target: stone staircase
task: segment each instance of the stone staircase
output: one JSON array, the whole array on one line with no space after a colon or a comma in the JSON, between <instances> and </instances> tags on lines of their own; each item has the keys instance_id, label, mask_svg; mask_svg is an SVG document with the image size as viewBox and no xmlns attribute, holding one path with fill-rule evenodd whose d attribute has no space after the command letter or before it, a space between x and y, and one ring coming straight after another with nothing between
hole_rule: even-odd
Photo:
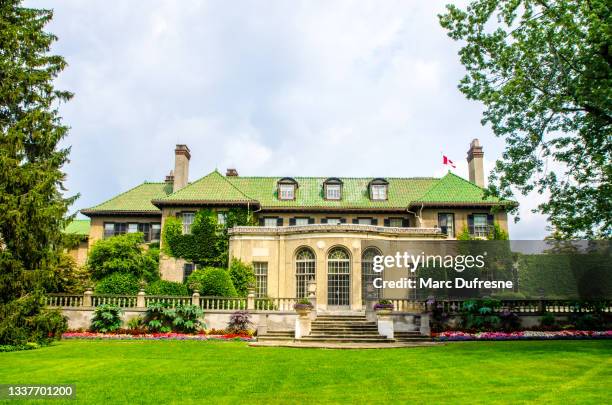
<instances>
[{"instance_id":1,"label":"stone staircase","mask_svg":"<svg viewBox=\"0 0 612 405\"><path fill-rule=\"evenodd\" d=\"M389 339L383 336L379 335L376 322L367 320L365 315L338 315L328 314L326 315L320 315L312 322L310 334L299 339L294 339L294 331L268 331L265 335L258 336L257 340L263 342L289 342L331 344L340 344L344 343L359 344L381 344L403 342L408 343L432 341L431 339L422 336L417 332L397 332L394 339Z\"/></svg>"}]
</instances>

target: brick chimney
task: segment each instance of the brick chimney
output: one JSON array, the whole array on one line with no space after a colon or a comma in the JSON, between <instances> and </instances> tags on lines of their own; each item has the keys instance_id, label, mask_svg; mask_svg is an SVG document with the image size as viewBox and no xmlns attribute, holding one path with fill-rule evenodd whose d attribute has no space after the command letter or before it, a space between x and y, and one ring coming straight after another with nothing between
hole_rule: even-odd
<instances>
[{"instance_id":1,"label":"brick chimney","mask_svg":"<svg viewBox=\"0 0 612 405\"><path fill-rule=\"evenodd\" d=\"M467 158L469 173L469 180L473 183L480 187L484 187L484 173L483 160L484 154L482 146L480 144L478 139L473 139L470 144L470 148L467 153Z\"/></svg>"},{"instance_id":2,"label":"brick chimney","mask_svg":"<svg viewBox=\"0 0 612 405\"><path fill-rule=\"evenodd\" d=\"M174 184L174 177L173 170L171 170L167 176L165 178L165 183L173 186Z\"/></svg>"},{"instance_id":3,"label":"brick chimney","mask_svg":"<svg viewBox=\"0 0 612 405\"><path fill-rule=\"evenodd\" d=\"M238 171L234 168L228 168L226 171L226 177L238 177Z\"/></svg>"},{"instance_id":4,"label":"brick chimney","mask_svg":"<svg viewBox=\"0 0 612 405\"><path fill-rule=\"evenodd\" d=\"M181 144L177 144L175 150L175 167L174 172L173 193L185 187L188 183L189 161L191 156L189 148L185 145Z\"/></svg>"}]
</instances>

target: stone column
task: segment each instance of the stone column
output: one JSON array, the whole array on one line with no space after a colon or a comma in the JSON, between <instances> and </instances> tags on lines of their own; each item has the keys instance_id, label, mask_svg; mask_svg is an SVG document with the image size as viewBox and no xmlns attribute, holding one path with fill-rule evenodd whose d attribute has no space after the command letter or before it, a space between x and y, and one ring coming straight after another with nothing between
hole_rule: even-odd
<instances>
[{"instance_id":1,"label":"stone column","mask_svg":"<svg viewBox=\"0 0 612 405\"><path fill-rule=\"evenodd\" d=\"M299 313L296 319L295 326L295 338L300 339L301 337L309 335L311 332L311 324L310 311L303 312Z\"/></svg>"},{"instance_id":2,"label":"stone column","mask_svg":"<svg viewBox=\"0 0 612 405\"><path fill-rule=\"evenodd\" d=\"M424 336L430 336L431 332L430 327L430 314L428 313L422 313L420 317L420 334Z\"/></svg>"},{"instance_id":3,"label":"stone column","mask_svg":"<svg viewBox=\"0 0 612 405\"><path fill-rule=\"evenodd\" d=\"M81 304L85 307L90 307L93 305L92 298L93 292L91 287L87 287L83 295L83 304Z\"/></svg>"},{"instance_id":4,"label":"stone column","mask_svg":"<svg viewBox=\"0 0 612 405\"><path fill-rule=\"evenodd\" d=\"M193 294L192 295L192 305L200 307L200 295L198 290L194 290Z\"/></svg>"},{"instance_id":5,"label":"stone column","mask_svg":"<svg viewBox=\"0 0 612 405\"><path fill-rule=\"evenodd\" d=\"M146 295L144 289L141 288L138 293L137 296L137 300L136 307L140 309L142 309L146 308L146 304L145 295Z\"/></svg>"},{"instance_id":6,"label":"stone column","mask_svg":"<svg viewBox=\"0 0 612 405\"><path fill-rule=\"evenodd\" d=\"M377 319L378 333L383 336L390 339L394 339L394 331L393 318L390 311L377 311Z\"/></svg>"},{"instance_id":7,"label":"stone column","mask_svg":"<svg viewBox=\"0 0 612 405\"><path fill-rule=\"evenodd\" d=\"M255 310L255 288L248 288L247 305L247 310Z\"/></svg>"}]
</instances>

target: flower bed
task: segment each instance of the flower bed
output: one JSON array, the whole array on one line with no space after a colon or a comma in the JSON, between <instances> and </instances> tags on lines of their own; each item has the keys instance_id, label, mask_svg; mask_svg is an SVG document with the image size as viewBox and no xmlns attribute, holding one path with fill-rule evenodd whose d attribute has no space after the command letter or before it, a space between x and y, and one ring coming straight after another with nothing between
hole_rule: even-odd
<instances>
[{"instance_id":1,"label":"flower bed","mask_svg":"<svg viewBox=\"0 0 612 405\"><path fill-rule=\"evenodd\" d=\"M67 332L62 335L62 339L79 339L102 340L191 340L206 341L210 340L225 341L229 340L252 341L256 340L253 337L242 334L207 335L203 334L162 333L127 334L121 333L116 333L76 332Z\"/></svg>"},{"instance_id":2,"label":"flower bed","mask_svg":"<svg viewBox=\"0 0 612 405\"><path fill-rule=\"evenodd\" d=\"M442 341L460 341L497 340L543 340L566 339L612 339L612 330L606 331L563 330L565 331L522 331L506 333L507 332L483 332L473 333L457 331L449 331L437 333L432 333L433 340Z\"/></svg>"}]
</instances>

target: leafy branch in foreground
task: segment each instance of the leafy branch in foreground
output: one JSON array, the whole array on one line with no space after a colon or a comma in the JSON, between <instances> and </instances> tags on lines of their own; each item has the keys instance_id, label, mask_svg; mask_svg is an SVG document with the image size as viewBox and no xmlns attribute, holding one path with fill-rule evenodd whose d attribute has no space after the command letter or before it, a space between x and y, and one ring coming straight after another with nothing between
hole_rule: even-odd
<instances>
[{"instance_id":1,"label":"leafy branch in foreground","mask_svg":"<svg viewBox=\"0 0 612 405\"><path fill-rule=\"evenodd\" d=\"M466 76L460 81L459 88L469 99L481 101L485 107L482 123L491 125L494 134L505 139L506 147L490 178L489 194L511 199L514 189L525 195L533 191L548 195L548 200L538 206L538 211L547 215L556 238L612 238L612 54L611 3L606 0L475 0L464 10L449 4L446 13L439 16L441 25L452 39L466 42L458 54L467 71Z\"/></svg>"}]
</instances>

